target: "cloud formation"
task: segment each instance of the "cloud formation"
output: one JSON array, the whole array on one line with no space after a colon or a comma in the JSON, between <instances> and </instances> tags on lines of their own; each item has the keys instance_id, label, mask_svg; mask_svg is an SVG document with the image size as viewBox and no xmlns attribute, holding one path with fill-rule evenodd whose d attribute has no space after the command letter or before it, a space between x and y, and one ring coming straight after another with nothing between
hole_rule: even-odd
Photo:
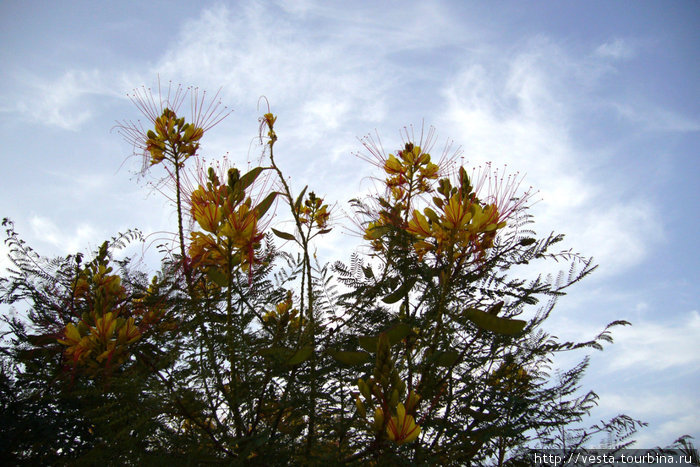
<instances>
[{"instance_id":1,"label":"cloud formation","mask_svg":"<svg viewBox=\"0 0 700 467\"><path fill-rule=\"evenodd\" d=\"M615 352L606 359L608 370L612 372L627 370L638 372L657 372L672 369L682 372L692 372L700 368L700 354L697 350L700 339L700 314L696 309L673 317L664 322L642 321L626 328L615 331Z\"/></svg>"},{"instance_id":2,"label":"cloud formation","mask_svg":"<svg viewBox=\"0 0 700 467\"><path fill-rule=\"evenodd\" d=\"M596 258L605 274L619 273L643 260L652 246L662 238L661 228L651 220L655 215L656 207L641 197L616 195L625 191L627 187L619 185L617 194L609 188L611 180L596 167L615 155L589 154L585 143L576 142L574 129L578 123L581 103L588 96L572 95L571 80L584 80L580 88L595 100L595 81L598 71L595 63L589 65L585 58L578 59L546 38L539 37L520 49L495 61L488 55L468 60L443 90L449 111L443 124L465 141L465 159L476 165L492 161L526 172L525 182L538 188L541 201L536 207L538 230L564 232L577 249ZM589 66L594 70L586 75L583 70Z\"/></svg>"}]
</instances>

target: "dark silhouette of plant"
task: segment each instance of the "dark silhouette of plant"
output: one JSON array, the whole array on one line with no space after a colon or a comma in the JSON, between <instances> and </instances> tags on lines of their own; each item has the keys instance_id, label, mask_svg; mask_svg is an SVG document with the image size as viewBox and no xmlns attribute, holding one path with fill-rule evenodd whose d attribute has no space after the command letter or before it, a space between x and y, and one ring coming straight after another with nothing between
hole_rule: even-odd
<instances>
[{"instance_id":1,"label":"dark silhouette of plant","mask_svg":"<svg viewBox=\"0 0 700 467\"><path fill-rule=\"evenodd\" d=\"M596 268L590 259L569 251L554 251L562 235L535 236L528 210L530 191L520 192L520 177L486 169L470 176L464 168L455 168L448 150L438 162L431 155L432 131L416 140L408 135L401 149L389 155L370 137L362 157L381 169L384 191L351 203L355 221L369 247L368 255L353 254L348 264L318 265L312 252L314 239L334 229L330 205L307 187L296 193L275 158L276 118L269 110L260 119L260 139L267 162L244 173L227 163L205 168L198 157L200 138L225 115L194 94L192 122L177 114L187 92L180 89L157 101L145 90L134 98L153 129L126 122L119 126L144 159L144 171L165 164L178 220L174 244L164 246L162 269L152 278L134 268L130 259L115 260L114 251L142 238L137 231L116 236L86 259L81 254L50 260L40 257L19 238L10 220L4 220L13 268L0 282L0 302L20 308L5 316L1 377L3 461L19 463L239 463L264 465L333 463L388 464L506 465L521 460L526 446L579 447L595 433L615 432L620 440L628 439L640 423L623 416L584 432L568 431L571 424L580 422L597 402L596 394L578 392L587 361L554 376L551 366L553 354L612 343L610 328L629 323L614 320L591 340L561 342L541 329L559 298ZM521 278L517 272L551 260L569 263L568 271L556 277ZM292 231L269 228L272 208L288 210Z\"/></svg>"}]
</instances>

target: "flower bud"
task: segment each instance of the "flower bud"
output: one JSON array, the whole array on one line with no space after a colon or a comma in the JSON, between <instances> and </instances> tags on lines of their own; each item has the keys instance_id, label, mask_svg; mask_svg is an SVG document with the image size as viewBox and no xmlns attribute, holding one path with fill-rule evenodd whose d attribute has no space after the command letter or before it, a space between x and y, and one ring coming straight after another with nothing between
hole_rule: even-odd
<instances>
[{"instance_id":1,"label":"flower bud","mask_svg":"<svg viewBox=\"0 0 700 467\"><path fill-rule=\"evenodd\" d=\"M413 390L411 390L406 401L405 408L408 413L414 413L416 407L420 399L420 396Z\"/></svg>"},{"instance_id":2,"label":"flower bud","mask_svg":"<svg viewBox=\"0 0 700 467\"><path fill-rule=\"evenodd\" d=\"M356 396L355 402L357 410L361 417L366 418L366 409L364 405L359 396Z\"/></svg>"},{"instance_id":3,"label":"flower bud","mask_svg":"<svg viewBox=\"0 0 700 467\"><path fill-rule=\"evenodd\" d=\"M375 411L374 416L374 421L373 426L374 430L379 432L383 429L384 425L384 414L381 408L377 408Z\"/></svg>"},{"instance_id":4,"label":"flower bud","mask_svg":"<svg viewBox=\"0 0 700 467\"><path fill-rule=\"evenodd\" d=\"M396 407L398 403L399 399L399 393L397 389L394 389L391 394L390 401L389 400L390 407Z\"/></svg>"},{"instance_id":5,"label":"flower bud","mask_svg":"<svg viewBox=\"0 0 700 467\"><path fill-rule=\"evenodd\" d=\"M371 401L371 394L369 386L365 382L361 377L358 381L358 387L361 393L365 398L368 402Z\"/></svg>"}]
</instances>

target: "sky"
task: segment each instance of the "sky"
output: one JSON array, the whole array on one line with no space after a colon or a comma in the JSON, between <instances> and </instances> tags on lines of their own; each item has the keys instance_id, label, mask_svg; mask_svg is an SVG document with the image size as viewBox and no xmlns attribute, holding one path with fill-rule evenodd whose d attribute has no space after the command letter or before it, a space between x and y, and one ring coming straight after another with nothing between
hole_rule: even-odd
<instances>
[{"instance_id":1,"label":"sky","mask_svg":"<svg viewBox=\"0 0 700 467\"><path fill-rule=\"evenodd\" d=\"M90 251L118 232L139 227L153 244L173 232L176 219L170 206L139 172L140 162L114 125L143 118L126 95L139 87L196 86L218 96L232 113L204 136L201 153L213 161L225 156L241 168L261 155L256 139L263 95L278 118L276 158L297 194L306 184L334 207L336 229L316 247L321 261L346 260L362 240L343 229L348 200L370 190L378 170L354 155L363 149L358 138L377 131L388 153L401 147L401 128L436 127L436 155L452 139L468 169L489 162L523 177L523 188L533 186L535 228L541 236L553 231L567 235L563 247L593 257L600 267L559 302L546 329L563 339L590 340L612 320L625 319L634 325L613 330L614 343L601 352L591 351L591 366L582 384L601 397L589 423L624 413L650 423L635 436L640 448L669 444L685 433L700 441L700 325L698 256L700 145L700 2L696 1L494 1L408 1L184 2L180 1L52 2L6 0L0 3L0 162L0 216L12 218L20 235L40 253L49 256ZM145 250L144 264L156 268L154 247ZM553 272L566 265L555 263L528 273ZM8 267L3 244L0 266ZM281 217L271 225L285 225Z\"/></svg>"}]
</instances>

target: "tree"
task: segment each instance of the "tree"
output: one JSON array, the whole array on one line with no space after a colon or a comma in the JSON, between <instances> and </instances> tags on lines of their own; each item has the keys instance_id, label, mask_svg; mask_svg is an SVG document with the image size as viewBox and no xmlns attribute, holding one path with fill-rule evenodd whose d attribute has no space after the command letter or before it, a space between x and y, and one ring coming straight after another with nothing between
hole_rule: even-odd
<instances>
[{"instance_id":1,"label":"tree","mask_svg":"<svg viewBox=\"0 0 700 467\"><path fill-rule=\"evenodd\" d=\"M552 252L563 236L536 237L528 211L529 191L519 192L520 179L486 169L471 176L462 167L454 171L448 156L435 163L431 155L432 133L417 140L407 133L403 148L387 156L373 138L366 138L363 158L383 171L384 192L352 201L356 223L370 250L367 255L354 254L349 263L318 264L311 253L314 239L332 230L331 207L306 187L295 193L275 160L276 118L269 110L260 119L260 141L268 163L243 173L225 161L205 169L198 155L200 139L224 116L216 101L206 102L204 93L178 88L163 100L141 90L132 97L153 127L145 131L139 124L123 123L119 128L144 158L144 171L165 166L178 219L173 242L163 247L162 269L152 279L132 266L130 258L115 260L114 251L142 238L135 230L104 243L88 261L80 254L48 260L35 253L19 237L9 219L4 221L13 269L0 283L1 303L27 307L3 318L9 330L3 342L3 439L9 461L93 463L98 461L252 463L264 465L325 462L410 464L503 465L523 459L525 447L534 440L554 448L567 441L566 428L581 421L596 403L596 394L577 392L588 360L553 378L552 355L612 342L610 328L629 323L614 320L594 339L563 343L540 329L560 296L595 269L592 260L569 251ZM555 278L520 279L513 269L549 260L566 261L571 267ZM620 448L641 423L624 416L595 428L601 433L615 433ZM272 207L287 209L294 228L290 233L269 227ZM189 92L194 112L187 122L178 111ZM584 431L578 438L578 446L592 434Z\"/></svg>"}]
</instances>

